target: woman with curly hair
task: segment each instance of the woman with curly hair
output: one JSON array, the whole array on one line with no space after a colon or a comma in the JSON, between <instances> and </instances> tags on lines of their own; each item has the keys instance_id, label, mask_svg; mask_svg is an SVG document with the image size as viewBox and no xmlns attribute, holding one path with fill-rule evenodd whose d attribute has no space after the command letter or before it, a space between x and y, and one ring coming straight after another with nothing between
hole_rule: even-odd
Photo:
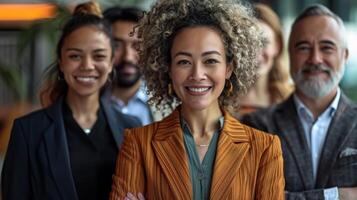
<instances>
[{"instance_id":1,"label":"woman with curly hair","mask_svg":"<svg viewBox=\"0 0 357 200\"><path fill-rule=\"evenodd\" d=\"M255 76L256 58L261 46L261 38L251 10L240 3L221 0L161 0L155 4L151 10L143 16L138 27L140 64L146 79L152 102L162 108L175 104L178 105L170 115L161 121L144 127L131 129L125 131L125 139L118 157L110 198L111 200L128 199L253 199L283 199L284 182L282 154L279 139L275 136L267 134L244 125L231 116L227 108L237 106L237 96L251 85Z\"/></svg>"},{"instance_id":2,"label":"woman with curly hair","mask_svg":"<svg viewBox=\"0 0 357 200\"><path fill-rule=\"evenodd\" d=\"M98 5L92 1L77 6L72 17L67 22L64 27L59 41L57 45L57 63L49 67L48 76L42 97L48 107L34 112L15 120L13 127L10 141L5 160L2 176L2 194L4 200L89 200L108 199L111 188L112 179L111 177L115 169L116 156L123 139L123 129L141 125L138 119L124 115L114 109L113 105L109 103L109 98L102 97L101 92L106 86L113 67L114 43L112 39L110 26L101 16L101 12Z\"/></svg>"},{"instance_id":3,"label":"woman with curly hair","mask_svg":"<svg viewBox=\"0 0 357 200\"><path fill-rule=\"evenodd\" d=\"M290 95L293 89L292 84L289 83L289 77L288 67L284 63L283 59L284 51L284 43L281 25L277 14L268 6L260 3L254 4L254 10L255 14L258 19L258 24L262 30L265 37L265 44L261 52L258 57L259 66L258 69L258 77L255 83L248 91L248 93L243 95L240 99L240 106L238 111L238 115L242 115L256 110L260 108L271 106L273 104L279 103Z\"/></svg>"}]
</instances>

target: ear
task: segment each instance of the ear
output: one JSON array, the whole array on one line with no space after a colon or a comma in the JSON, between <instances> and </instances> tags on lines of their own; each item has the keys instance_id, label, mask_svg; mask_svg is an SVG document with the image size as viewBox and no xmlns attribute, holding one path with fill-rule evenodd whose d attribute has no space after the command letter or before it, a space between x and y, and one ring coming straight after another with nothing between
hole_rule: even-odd
<instances>
[{"instance_id":1,"label":"ear","mask_svg":"<svg viewBox=\"0 0 357 200\"><path fill-rule=\"evenodd\" d=\"M170 79L172 79L172 75L171 64L169 64L168 69L168 75Z\"/></svg>"},{"instance_id":2,"label":"ear","mask_svg":"<svg viewBox=\"0 0 357 200\"><path fill-rule=\"evenodd\" d=\"M114 58L110 60L110 64L109 62L111 68L110 69L109 73L111 73L113 71L114 65Z\"/></svg>"},{"instance_id":3,"label":"ear","mask_svg":"<svg viewBox=\"0 0 357 200\"><path fill-rule=\"evenodd\" d=\"M231 77L233 70L233 63L231 62L227 64L226 73L226 79L229 79Z\"/></svg>"},{"instance_id":4,"label":"ear","mask_svg":"<svg viewBox=\"0 0 357 200\"><path fill-rule=\"evenodd\" d=\"M62 63L60 59L57 59L58 66L60 71L63 72L63 70Z\"/></svg>"},{"instance_id":5,"label":"ear","mask_svg":"<svg viewBox=\"0 0 357 200\"><path fill-rule=\"evenodd\" d=\"M345 48L344 53L344 57L346 62L349 56L349 49L347 48Z\"/></svg>"}]
</instances>

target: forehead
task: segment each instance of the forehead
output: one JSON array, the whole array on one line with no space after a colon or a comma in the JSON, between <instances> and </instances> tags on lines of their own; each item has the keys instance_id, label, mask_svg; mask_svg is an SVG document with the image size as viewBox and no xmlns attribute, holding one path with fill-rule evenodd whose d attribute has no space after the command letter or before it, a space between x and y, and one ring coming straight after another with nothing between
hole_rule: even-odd
<instances>
[{"instance_id":1,"label":"forehead","mask_svg":"<svg viewBox=\"0 0 357 200\"><path fill-rule=\"evenodd\" d=\"M297 22L291 31L290 40L289 44L292 45L298 42L304 41L309 42L318 42L324 40L329 40L337 44L341 45L343 40L342 39L342 31L336 20L331 17L327 16L310 16L312 17L307 17Z\"/></svg>"},{"instance_id":2,"label":"forehead","mask_svg":"<svg viewBox=\"0 0 357 200\"><path fill-rule=\"evenodd\" d=\"M224 51L224 45L221 37L219 33L213 28L205 26L199 26L197 27L190 27L182 29L175 37L173 43L172 48L173 52L175 50L185 50L190 51L197 50L204 51L215 50Z\"/></svg>"},{"instance_id":3,"label":"forehead","mask_svg":"<svg viewBox=\"0 0 357 200\"><path fill-rule=\"evenodd\" d=\"M259 21L257 22L259 26L261 29L262 33L264 37L268 37L269 39L275 37L275 33L273 29L266 23L263 21Z\"/></svg>"},{"instance_id":4,"label":"forehead","mask_svg":"<svg viewBox=\"0 0 357 200\"><path fill-rule=\"evenodd\" d=\"M116 20L112 25L112 29L114 37L116 36L118 37L127 38L131 37L129 35L133 30L137 23L136 23L132 21L120 20ZM136 35L135 36L136 38Z\"/></svg>"},{"instance_id":5,"label":"forehead","mask_svg":"<svg viewBox=\"0 0 357 200\"><path fill-rule=\"evenodd\" d=\"M64 41L64 46L76 46L86 48L99 48L110 47L110 40L108 36L103 31L99 29L94 26L84 26L75 30L66 37Z\"/></svg>"}]
</instances>

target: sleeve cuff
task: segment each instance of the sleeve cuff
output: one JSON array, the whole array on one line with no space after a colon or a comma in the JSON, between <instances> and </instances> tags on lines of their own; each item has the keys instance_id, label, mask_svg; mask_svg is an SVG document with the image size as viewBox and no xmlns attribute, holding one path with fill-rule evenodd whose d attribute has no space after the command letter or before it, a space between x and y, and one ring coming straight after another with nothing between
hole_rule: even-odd
<instances>
[{"instance_id":1,"label":"sleeve cuff","mask_svg":"<svg viewBox=\"0 0 357 200\"><path fill-rule=\"evenodd\" d=\"M323 190L324 194L324 199L327 200L339 200L338 188L336 187L332 187L334 188L328 188Z\"/></svg>"}]
</instances>

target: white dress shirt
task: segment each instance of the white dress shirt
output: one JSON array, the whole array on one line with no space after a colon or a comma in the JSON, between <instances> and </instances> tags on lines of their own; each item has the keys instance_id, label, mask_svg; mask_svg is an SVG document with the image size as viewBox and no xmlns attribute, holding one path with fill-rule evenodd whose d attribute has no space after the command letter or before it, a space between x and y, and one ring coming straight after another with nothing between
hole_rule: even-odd
<instances>
[{"instance_id":1,"label":"white dress shirt","mask_svg":"<svg viewBox=\"0 0 357 200\"><path fill-rule=\"evenodd\" d=\"M310 149L312 162L313 172L313 178L316 183L317 170L320 158L321 152L323 148L330 124L333 117L337 109L341 94L339 87L337 93L334 99L328 107L323 111L315 120L312 113L303 103L298 97L297 95L294 95L294 99L297 109L297 113L304 130L305 137L308 145ZM338 191L337 186L333 188L329 188L324 190L325 199L332 200L338 199Z\"/></svg>"}]
</instances>

